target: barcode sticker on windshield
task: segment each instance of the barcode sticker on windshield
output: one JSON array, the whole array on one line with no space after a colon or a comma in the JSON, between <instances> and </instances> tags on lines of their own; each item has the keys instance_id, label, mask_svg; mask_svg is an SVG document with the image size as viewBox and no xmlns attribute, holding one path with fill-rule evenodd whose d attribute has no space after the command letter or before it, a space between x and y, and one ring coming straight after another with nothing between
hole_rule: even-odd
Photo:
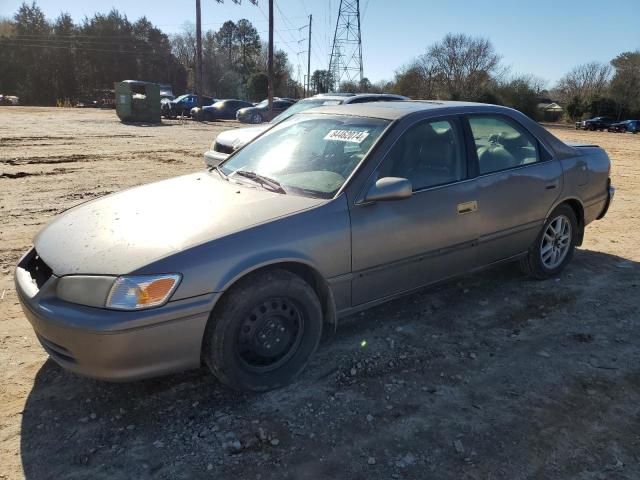
<instances>
[{"instance_id":1,"label":"barcode sticker on windshield","mask_svg":"<svg viewBox=\"0 0 640 480\"><path fill-rule=\"evenodd\" d=\"M365 131L345 130L331 130L324 138L325 140L329 140L346 142L361 143L368 137L369 133Z\"/></svg>"}]
</instances>

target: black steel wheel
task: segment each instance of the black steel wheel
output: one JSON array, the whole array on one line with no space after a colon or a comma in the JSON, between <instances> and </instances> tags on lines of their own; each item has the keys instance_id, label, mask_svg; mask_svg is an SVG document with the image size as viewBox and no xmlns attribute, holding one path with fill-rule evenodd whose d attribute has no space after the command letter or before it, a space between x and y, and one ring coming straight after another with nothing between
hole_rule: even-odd
<instances>
[{"instance_id":1,"label":"black steel wheel","mask_svg":"<svg viewBox=\"0 0 640 480\"><path fill-rule=\"evenodd\" d=\"M258 372L270 371L278 368L287 362L299 347L304 329L304 317L292 298L284 297L274 297L266 300L252 309L242 321L237 338L237 352L246 369Z\"/></svg>"},{"instance_id":2,"label":"black steel wheel","mask_svg":"<svg viewBox=\"0 0 640 480\"><path fill-rule=\"evenodd\" d=\"M276 269L255 273L241 280L228 291L213 311L205 332L203 347L203 359L221 382L235 389L249 391L266 391L286 385L305 367L318 345L322 335L323 316L319 300L313 288L300 277L286 270Z\"/></svg>"}]
</instances>

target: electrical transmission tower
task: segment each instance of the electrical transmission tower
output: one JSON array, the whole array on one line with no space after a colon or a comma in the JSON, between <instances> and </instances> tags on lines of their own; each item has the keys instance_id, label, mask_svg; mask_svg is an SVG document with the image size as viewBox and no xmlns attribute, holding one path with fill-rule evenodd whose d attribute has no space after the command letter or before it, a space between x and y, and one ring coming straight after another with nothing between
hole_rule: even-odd
<instances>
[{"instance_id":1,"label":"electrical transmission tower","mask_svg":"<svg viewBox=\"0 0 640 480\"><path fill-rule=\"evenodd\" d=\"M359 0L341 0L338 15L328 70L330 78L329 84L331 90L337 89L342 81L360 83L363 78L362 47L361 37Z\"/></svg>"}]
</instances>

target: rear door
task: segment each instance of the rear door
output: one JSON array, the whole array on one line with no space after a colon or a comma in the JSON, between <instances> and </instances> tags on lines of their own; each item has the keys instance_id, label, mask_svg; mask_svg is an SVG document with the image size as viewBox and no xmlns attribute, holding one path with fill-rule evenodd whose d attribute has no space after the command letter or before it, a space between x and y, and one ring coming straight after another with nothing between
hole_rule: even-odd
<instances>
[{"instance_id":1,"label":"rear door","mask_svg":"<svg viewBox=\"0 0 640 480\"><path fill-rule=\"evenodd\" d=\"M536 238L550 209L559 195L562 185L562 169L558 160L553 158L539 141L525 128L513 119L503 115L468 115L468 125L475 147L472 152L478 177L477 182L478 217L480 221L478 245L478 263L484 265L516 255L527 250Z\"/></svg>"}]
</instances>

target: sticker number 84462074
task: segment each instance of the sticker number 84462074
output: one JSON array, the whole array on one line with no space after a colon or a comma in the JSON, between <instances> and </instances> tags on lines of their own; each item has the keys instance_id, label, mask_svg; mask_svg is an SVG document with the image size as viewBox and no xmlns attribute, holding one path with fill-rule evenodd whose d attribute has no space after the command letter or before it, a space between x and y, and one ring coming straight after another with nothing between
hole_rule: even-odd
<instances>
[{"instance_id":1,"label":"sticker number 84462074","mask_svg":"<svg viewBox=\"0 0 640 480\"><path fill-rule=\"evenodd\" d=\"M365 140L368 136L369 132L364 131L348 130L330 130L324 138L324 140L337 141L358 143L358 144Z\"/></svg>"}]
</instances>

